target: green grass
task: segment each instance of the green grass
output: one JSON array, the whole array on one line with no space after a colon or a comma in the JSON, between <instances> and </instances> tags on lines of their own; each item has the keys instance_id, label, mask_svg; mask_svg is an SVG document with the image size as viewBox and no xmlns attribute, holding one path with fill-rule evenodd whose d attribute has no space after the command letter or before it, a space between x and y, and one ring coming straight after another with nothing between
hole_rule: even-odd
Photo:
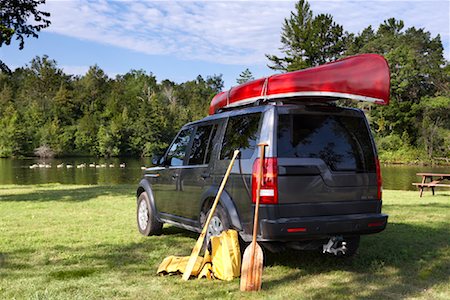
<instances>
[{"instance_id":1,"label":"green grass","mask_svg":"<svg viewBox=\"0 0 450 300\"><path fill-rule=\"evenodd\" d=\"M135 218L135 187L130 185L110 186L80 186L51 184L27 186L0 186L0 299L78 299L107 298L152 299L195 298L251 299L255 298L274 299L336 299L349 298L396 299L403 298L450 299L450 192L440 189L434 197L427 191L422 199L418 197L418 192L396 191L384 191L384 211L390 215L388 228L383 233L363 237L358 255L353 260L344 260L323 256L317 253L291 251L279 254L265 253L265 265L262 291L257 293L240 293L238 279L228 282L197 280L183 282L179 276L160 277L154 274L163 258L169 255L189 255L197 235L172 227L164 227L164 235L156 237L143 237L137 233Z\"/></svg>"}]
</instances>

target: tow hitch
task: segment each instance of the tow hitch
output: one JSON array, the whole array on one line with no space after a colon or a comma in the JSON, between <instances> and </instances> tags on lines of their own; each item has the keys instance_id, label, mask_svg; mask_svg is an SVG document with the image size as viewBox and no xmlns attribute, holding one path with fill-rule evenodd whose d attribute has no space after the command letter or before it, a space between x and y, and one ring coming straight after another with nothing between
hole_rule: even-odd
<instances>
[{"instance_id":1,"label":"tow hitch","mask_svg":"<svg viewBox=\"0 0 450 300\"><path fill-rule=\"evenodd\" d=\"M334 236L329 239L328 243L323 245L323 253L329 253L333 254L337 256L343 255L345 254L347 250L346 243L343 238L342 236Z\"/></svg>"}]
</instances>

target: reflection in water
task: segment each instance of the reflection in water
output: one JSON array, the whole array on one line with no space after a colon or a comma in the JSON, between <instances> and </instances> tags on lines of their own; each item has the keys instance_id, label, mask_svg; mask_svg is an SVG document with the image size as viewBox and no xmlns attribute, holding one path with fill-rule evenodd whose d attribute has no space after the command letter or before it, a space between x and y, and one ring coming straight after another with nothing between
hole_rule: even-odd
<instances>
[{"instance_id":1,"label":"reflection in water","mask_svg":"<svg viewBox=\"0 0 450 300\"><path fill-rule=\"evenodd\" d=\"M51 183L74 184L135 184L137 185L143 173L142 166L150 166L151 158L140 159L120 158L103 159L93 158L76 158L52 159L41 160L39 159L0 159L0 184L38 184ZM30 166L44 164L48 167L30 167ZM77 167L86 164L85 166L77 168ZM119 166L124 163L124 167Z\"/></svg>"},{"instance_id":2,"label":"reflection in water","mask_svg":"<svg viewBox=\"0 0 450 300\"><path fill-rule=\"evenodd\" d=\"M136 159L128 158L97 159L91 158L67 158L65 159L55 159L43 161L36 159L0 159L0 185L5 184L37 184L52 183L75 184L135 184L137 185L143 174L142 166L150 166L151 158ZM383 188L386 189L409 190L417 190L411 183L421 181L420 177L416 176L416 173L421 172L450 173L450 166L442 167L412 166L392 165L382 166ZM44 163L52 166L49 168L38 168L30 169L30 165ZM88 166L91 164L99 165L103 164L107 166L97 168ZM82 168L77 168L77 166L86 162L86 167ZM119 164L125 162L125 168L120 168ZM66 168L67 164L72 165L74 168ZM64 167L56 167L64 163ZM110 167L111 163L115 167Z\"/></svg>"},{"instance_id":3,"label":"reflection in water","mask_svg":"<svg viewBox=\"0 0 450 300\"><path fill-rule=\"evenodd\" d=\"M392 165L381 166L383 184L383 189L408 190L417 190L417 187L411 185L414 182L420 182L422 179L422 177L417 176L416 173L424 172L441 173L450 173L450 166L439 167L423 166Z\"/></svg>"}]
</instances>

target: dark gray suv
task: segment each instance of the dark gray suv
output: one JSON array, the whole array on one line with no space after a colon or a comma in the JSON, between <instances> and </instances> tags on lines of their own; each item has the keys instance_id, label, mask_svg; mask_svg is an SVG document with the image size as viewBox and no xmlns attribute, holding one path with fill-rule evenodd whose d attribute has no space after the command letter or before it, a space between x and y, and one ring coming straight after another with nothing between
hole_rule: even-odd
<instances>
[{"instance_id":1,"label":"dark gray suv","mask_svg":"<svg viewBox=\"0 0 450 300\"><path fill-rule=\"evenodd\" d=\"M137 218L139 231L145 235L160 234L164 222L199 233L235 149L241 150L208 230L208 234L217 234L228 228L236 229L245 243L251 240L254 205L252 201L256 192L256 169L258 158L257 143L267 142L261 193L260 222L258 240L269 250L281 250L287 247L297 249L317 249L338 255L353 255L358 247L360 235L380 232L385 229L388 216L381 213L381 175L374 142L366 118L361 110L341 107L326 103L294 104L275 102L264 105L251 106L218 113L183 126L163 156L157 160L156 166L146 170L137 190Z\"/></svg>"}]
</instances>

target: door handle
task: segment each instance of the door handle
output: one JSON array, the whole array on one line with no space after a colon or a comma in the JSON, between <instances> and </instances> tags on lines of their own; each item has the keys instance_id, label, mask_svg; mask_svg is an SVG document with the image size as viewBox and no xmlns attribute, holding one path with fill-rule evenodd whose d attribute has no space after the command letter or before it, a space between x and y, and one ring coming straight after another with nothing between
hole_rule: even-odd
<instances>
[{"instance_id":1,"label":"door handle","mask_svg":"<svg viewBox=\"0 0 450 300\"><path fill-rule=\"evenodd\" d=\"M208 173L202 173L200 176L203 178L201 179L206 179L210 177L210 174Z\"/></svg>"},{"instance_id":2,"label":"door handle","mask_svg":"<svg viewBox=\"0 0 450 300\"><path fill-rule=\"evenodd\" d=\"M178 174L173 174L172 177L173 180L177 179L179 176Z\"/></svg>"}]
</instances>

